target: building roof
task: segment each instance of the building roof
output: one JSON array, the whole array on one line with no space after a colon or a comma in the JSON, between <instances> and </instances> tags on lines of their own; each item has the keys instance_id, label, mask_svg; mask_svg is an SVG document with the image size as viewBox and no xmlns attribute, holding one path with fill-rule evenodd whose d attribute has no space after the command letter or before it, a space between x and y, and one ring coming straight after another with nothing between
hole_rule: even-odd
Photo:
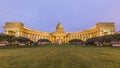
<instances>
[{"instance_id":1,"label":"building roof","mask_svg":"<svg viewBox=\"0 0 120 68\"><path fill-rule=\"evenodd\" d=\"M64 28L60 22L59 22L56 27L56 29L64 29Z\"/></svg>"}]
</instances>

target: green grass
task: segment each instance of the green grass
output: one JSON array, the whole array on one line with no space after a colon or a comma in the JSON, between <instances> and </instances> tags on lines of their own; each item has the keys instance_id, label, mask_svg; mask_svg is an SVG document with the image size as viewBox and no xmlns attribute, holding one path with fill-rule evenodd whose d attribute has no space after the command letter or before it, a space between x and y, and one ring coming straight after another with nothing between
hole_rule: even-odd
<instances>
[{"instance_id":1,"label":"green grass","mask_svg":"<svg viewBox=\"0 0 120 68\"><path fill-rule=\"evenodd\" d=\"M104 47L86 46L81 46L63 45L48 45L46 46L28 47L0 47L0 68L120 68L120 48L118 47Z\"/></svg>"}]
</instances>

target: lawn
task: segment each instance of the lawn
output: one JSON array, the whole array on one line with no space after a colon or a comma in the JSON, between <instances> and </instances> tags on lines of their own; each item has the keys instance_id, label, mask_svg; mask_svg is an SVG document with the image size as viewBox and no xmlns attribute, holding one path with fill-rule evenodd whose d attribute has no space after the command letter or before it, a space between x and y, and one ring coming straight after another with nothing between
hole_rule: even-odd
<instances>
[{"instance_id":1,"label":"lawn","mask_svg":"<svg viewBox=\"0 0 120 68\"><path fill-rule=\"evenodd\" d=\"M9 48L11 47L0 47L0 68L120 68L120 47L104 47L86 46L82 46L64 45L46 45L46 46L28 47L15 47Z\"/></svg>"}]
</instances>

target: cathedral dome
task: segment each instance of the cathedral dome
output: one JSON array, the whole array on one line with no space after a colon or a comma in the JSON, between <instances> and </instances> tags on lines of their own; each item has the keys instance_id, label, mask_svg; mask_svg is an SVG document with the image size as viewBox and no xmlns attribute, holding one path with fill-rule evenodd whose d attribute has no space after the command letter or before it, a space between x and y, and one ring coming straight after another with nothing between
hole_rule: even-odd
<instances>
[{"instance_id":1,"label":"cathedral dome","mask_svg":"<svg viewBox=\"0 0 120 68\"><path fill-rule=\"evenodd\" d=\"M64 29L61 23L57 23L59 24L56 26L56 29Z\"/></svg>"}]
</instances>

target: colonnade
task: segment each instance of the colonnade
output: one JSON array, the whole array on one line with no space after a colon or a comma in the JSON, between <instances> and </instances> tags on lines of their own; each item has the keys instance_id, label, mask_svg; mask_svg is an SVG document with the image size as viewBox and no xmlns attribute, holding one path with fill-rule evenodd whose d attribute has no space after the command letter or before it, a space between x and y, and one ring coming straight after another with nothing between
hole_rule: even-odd
<instances>
[{"instance_id":1,"label":"colonnade","mask_svg":"<svg viewBox=\"0 0 120 68\"><path fill-rule=\"evenodd\" d=\"M51 41L53 43L55 43L59 41L60 39L63 43L67 43L69 40L74 39L80 39L84 41L85 41L90 38L101 36L110 34L114 34L115 30L115 28L114 23L106 23L108 24L104 23L95 24L97 25L93 28L87 30L76 32L66 32L59 34L59 30L62 31L60 30L64 28L62 26L60 23L58 27L60 28L58 29L57 29L55 33L52 33L55 35L51 35L51 33L47 32L43 32L30 29L25 27L24 24L23 24L19 22L7 22L4 27L5 34L14 35L18 37L18 36L25 37L26 37L34 41L36 41L40 39L47 39ZM109 25L111 26L108 26Z\"/></svg>"}]
</instances>

